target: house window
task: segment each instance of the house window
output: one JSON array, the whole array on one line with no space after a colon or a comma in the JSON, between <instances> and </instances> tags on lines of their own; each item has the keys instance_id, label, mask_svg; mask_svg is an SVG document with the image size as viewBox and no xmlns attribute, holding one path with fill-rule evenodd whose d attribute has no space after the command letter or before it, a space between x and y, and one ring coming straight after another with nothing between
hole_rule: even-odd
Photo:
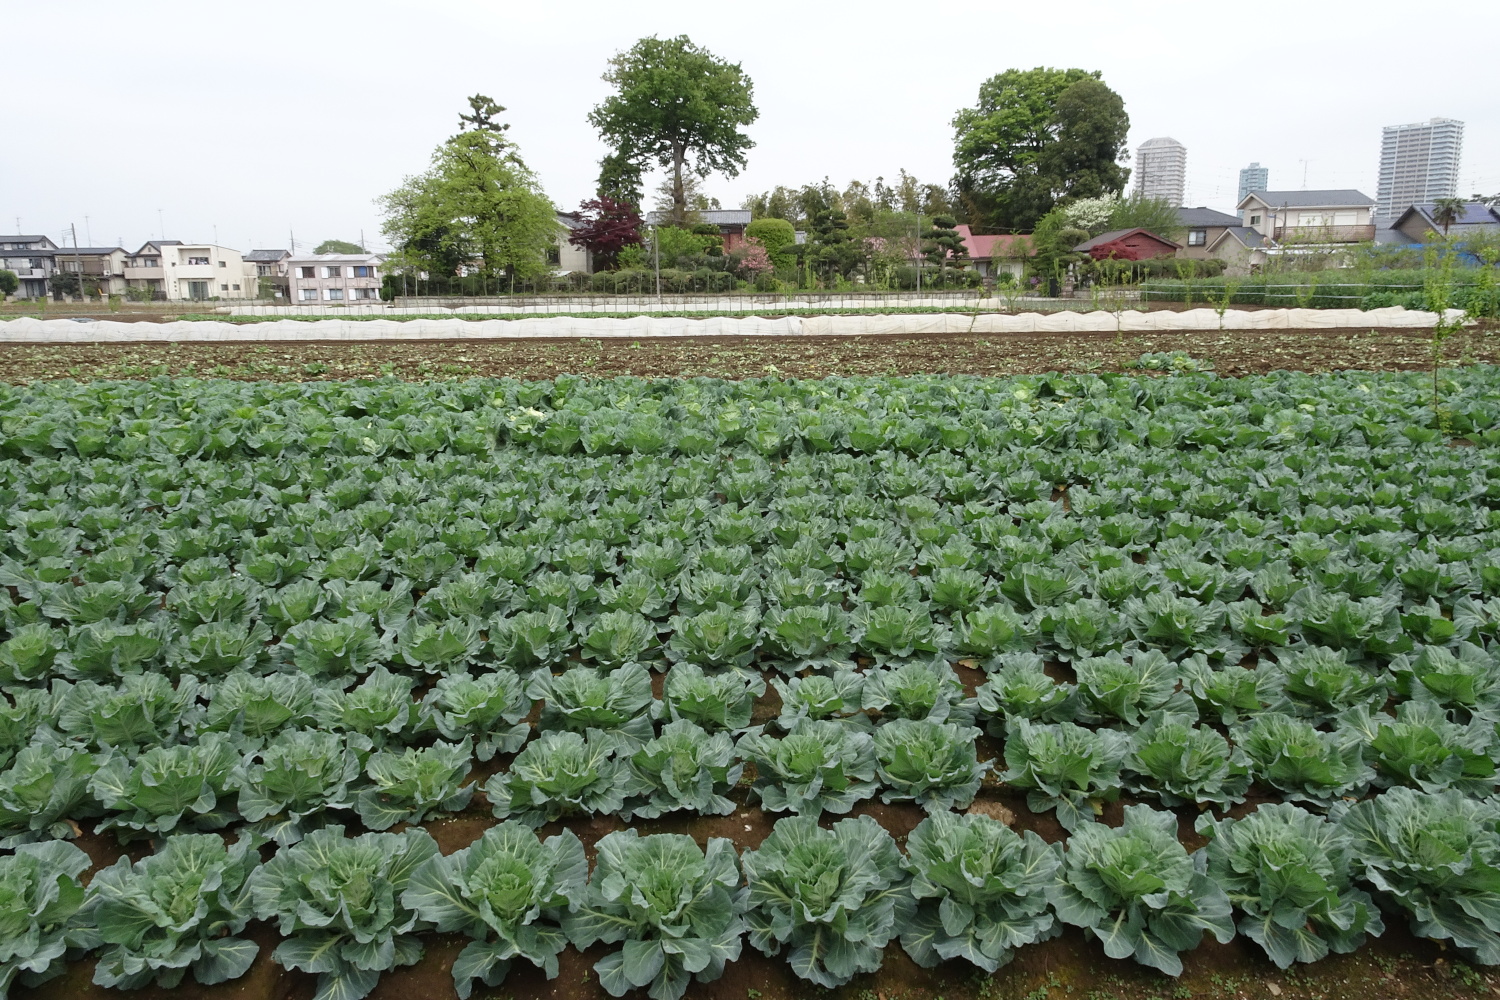
<instances>
[{"instance_id":1,"label":"house window","mask_svg":"<svg viewBox=\"0 0 1500 1000\"><path fill-rule=\"evenodd\" d=\"M240 291L241 289L240 284L233 284L231 288L235 291Z\"/></svg>"},{"instance_id":2,"label":"house window","mask_svg":"<svg viewBox=\"0 0 1500 1000\"><path fill-rule=\"evenodd\" d=\"M1249 226L1259 226L1262 222L1262 215L1251 215L1249 219Z\"/></svg>"},{"instance_id":3,"label":"house window","mask_svg":"<svg viewBox=\"0 0 1500 1000\"><path fill-rule=\"evenodd\" d=\"M547 248L547 263L552 266L556 266L560 265L560 256L561 248L555 245Z\"/></svg>"},{"instance_id":4,"label":"house window","mask_svg":"<svg viewBox=\"0 0 1500 1000\"><path fill-rule=\"evenodd\" d=\"M227 262L220 260L217 265L221 268L227 268Z\"/></svg>"},{"instance_id":5,"label":"house window","mask_svg":"<svg viewBox=\"0 0 1500 1000\"><path fill-rule=\"evenodd\" d=\"M209 266L211 262L209 257L188 257L186 263L190 266Z\"/></svg>"},{"instance_id":6,"label":"house window","mask_svg":"<svg viewBox=\"0 0 1500 1000\"><path fill-rule=\"evenodd\" d=\"M341 271L343 270L338 266L326 266L324 269L324 278L338 278L342 276Z\"/></svg>"},{"instance_id":7,"label":"house window","mask_svg":"<svg viewBox=\"0 0 1500 1000\"><path fill-rule=\"evenodd\" d=\"M330 301L339 301L343 300L343 289L331 288L333 289L326 289L326 298Z\"/></svg>"},{"instance_id":8,"label":"house window","mask_svg":"<svg viewBox=\"0 0 1500 1000\"><path fill-rule=\"evenodd\" d=\"M318 294L316 289L303 288L305 289L299 289L299 298L304 301L310 301L317 300Z\"/></svg>"},{"instance_id":9,"label":"house window","mask_svg":"<svg viewBox=\"0 0 1500 1000\"><path fill-rule=\"evenodd\" d=\"M271 265L259 264L257 266L257 276L262 277L271 276Z\"/></svg>"},{"instance_id":10,"label":"house window","mask_svg":"<svg viewBox=\"0 0 1500 1000\"><path fill-rule=\"evenodd\" d=\"M221 284L221 290L226 292L229 290L229 286L226 282L226 284Z\"/></svg>"},{"instance_id":11,"label":"house window","mask_svg":"<svg viewBox=\"0 0 1500 1000\"><path fill-rule=\"evenodd\" d=\"M301 278L308 279L314 279L316 276L316 269L313 267L301 267L299 269Z\"/></svg>"},{"instance_id":12,"label":"house window","mask_svg":"<svg viewBox=\"0 0 1500 1000\"><path fill-rule=\"evenodd\" d=\"M377 289L371 288L357 288L352 290L354 299L367 300L377 299L379 294Z\"/></svg>"},{"instance_id":13,"label":"house window","mask_svg":"<svg viewBox=\"0 0 1500 1000\"><path fill-rule=\"evenodd\" d=\"M373 268L369 266L353 266L353 276L357 278L366 278L373 277Z\"/></svg>"},{"instance_id":14,"label":"house window","mask_svg":"<svg viewBox=\"0 0 1500 1000\"><path fill-rule=\"evenodd\" d=\"M1202 229L1189 230L1188 239L1188 246L1202 246L1206 245L1206 230Z\"/></svg>"}]
</instances>

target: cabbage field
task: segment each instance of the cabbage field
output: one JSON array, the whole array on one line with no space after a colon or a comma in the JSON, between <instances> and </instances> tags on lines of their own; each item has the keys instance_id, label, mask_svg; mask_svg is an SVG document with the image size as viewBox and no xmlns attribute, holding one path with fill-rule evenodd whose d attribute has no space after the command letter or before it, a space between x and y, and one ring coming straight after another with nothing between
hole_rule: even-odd
<instances>
[{"instance_id":1,"label":"cabbage field","mask_svg":"<svg viewBox=\"0 0 1500 1000\"><path fill-rule=\"evenodd\" d=\"M519 982L668 1000L699 994L746 962L775 960L808 991L870 985L896 960L974 983L1061 934L1084 935L1107 954L1176 977L1193 950L1241 940L1281 971L1359 949L1388 933L1435 940L1458 962L1500 966L1500 368L1471 365L1434 384L1421 373L1089 375L714 380L645 378L276 384L187 378L0 387L0 998L151 988L155 995L358 998L445 947L439 996L508 997ZM253 969L289 977L229 993Z\"/></svg>"}]
</instances>

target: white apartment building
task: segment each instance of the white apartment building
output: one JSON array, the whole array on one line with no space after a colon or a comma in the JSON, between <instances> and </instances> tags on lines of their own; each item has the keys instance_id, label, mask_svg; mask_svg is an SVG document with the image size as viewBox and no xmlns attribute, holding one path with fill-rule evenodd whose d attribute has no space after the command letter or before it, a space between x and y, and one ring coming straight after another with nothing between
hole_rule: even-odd
<instances>
[{"instance_id":1,"label":"white apartment building","mask_svg":"<svg viewBox=\"0 0 1500 1000\"><path fill-rule=\"evenodd\" d=\"M1428 204L1438 199L1456 197L1458 188L1458 176L1464 127L1463 121L1436 117L1426 122L1385 127L1383 131L1375 215L1382 219L1394 219L1412 205Z\"/></svg>"},{"instance_id":2,"label":"white apartment building","mask_svg":"<svg viewBox=\"0 0 1500 1000\"><path fill-rule=\"evenodd\" d=\"M290 298L293 303L328 303L371 301L379 301L383 257L378 254L305 254L291 257L287 262Z\"/></svg>"},{"instance_id":3,"label":"white apartment building","mask_svg":"<svg viewBox=\"0 0 1500 1000\"><path fill-rule=\"evenodd\" d=\"M257 290L254 264L247 265L239 251L213 244L189 244L173 240L153 240L126 257L123 276L127 290L149 293L152 298L168 301L254 298Z\"/></svg>"},{"instance_id":4,"label":"white apartment building","mask_svg":"<svg viewBox=\"0 0 1500 1000\"><path fill-rule=\"evenodd\" d=\"M1172 207L1182 207L1185 197L1186 147L1171 137L1156 137L1148 140L1137 149L1134 173L1134 192L1137 197L1166 200Z\"/></svg>"}]
</instances>

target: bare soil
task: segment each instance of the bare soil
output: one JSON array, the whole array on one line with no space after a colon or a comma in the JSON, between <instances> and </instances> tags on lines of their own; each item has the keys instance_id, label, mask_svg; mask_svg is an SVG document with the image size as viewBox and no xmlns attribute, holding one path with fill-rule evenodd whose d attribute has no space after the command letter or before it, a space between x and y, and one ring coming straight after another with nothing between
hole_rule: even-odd
<instances>
[{"instance_id":1,"label":"bare soil","mask_svg":"<svg viewBox=\"0 0 1500 1000\"><path fill-rule=\"evenodd\" d=\"M45 379L147 378L163 374L282 381L394 377L420 380L465 377L551 378L560 375L745 378L771 375L804 378L850 375L962 374L1003 375L1063 371L1118 371L1144 353L1180 350L1212 362L1219 374L1237 376L1281 370L1322 371L1345 369L1422 370L1431 364L1432 337L1424 330L1196 331L1153 334L1063 333L764 338L760 337L419 341L228 342L163 344L7 344L0 348L0 381L16 384ZM1500 362L1500 325L1465 329L1444 344L1444 363Z\"/></svg>"}]
</instances>

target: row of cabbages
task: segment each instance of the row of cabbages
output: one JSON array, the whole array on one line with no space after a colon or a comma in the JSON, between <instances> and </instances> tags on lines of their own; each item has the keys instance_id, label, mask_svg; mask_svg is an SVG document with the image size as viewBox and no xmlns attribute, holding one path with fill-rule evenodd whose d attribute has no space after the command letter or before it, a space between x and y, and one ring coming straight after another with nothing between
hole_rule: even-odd
<instances>
[{"instance_id":1,"label":"row of cabbages","mask_svg":"<svg viewBox=\"0 0 1500 1000\"><path fill-rule=\"evenodd\" d=\"M1473 700L1480 684L1496 684L1493 658L1474 646L1466 658L1436 647L1407 663L1412 697L1387 715L1385 680L1329 651L1310 650L1279 686L1267 686L1245 667L1201 668L1189 678L1156 651L1099 660L1097 673L1080 668L1078 685L1055 682L1035 655L1007 657L971 699L947 663L918 661L861 673L844 670L775 680L782 712L771 724L751 727L753 706L767 685L758 673L674 665L657 700L646 668L632 664L607 672L585 667L523 679L509 670L444 676L418 701L410 678L378 668L349 691L296 674L233 674L207 690L208 705L198 705L199 685L142 673L111 687L85 683L14 691L0 706L0 847L69 834L69 821L104 815L101 826L127 837L250 823L258 833L287 844L346 809L376 831L467 807L476 785L466 783L473 761L517 753L482 786L496 815L537 825L574 814L653 817L676 810L725 815L747 761L755 767L754 795L769 812L846 813L860 800L914 801L931 810L968 807L991 764L977 759L978 718L1005 742L1003 782L1028 792L1030 809L1053 810L1068 830L1092 822L1098 804L1124 788L1173 806L1192 801L1226 807L1245 799L1252 782L1317 808L1393 785L1493 795L1500 756L1494 717ZM535 739L529 717L540 700Z\"/></svg>"},{"instance_id":2,"label":"row of cabbages","mask_svg":"<svg viewBox=\"0 0 1500 1000\"><path fill-rule=\"evenodd\" d=\"M1178 818L1143 805L1126 807L1122 827L1084 826L1062 847L980 815L940 813L925 818L909 836L905 856L888 833L867 815L820 827L813 816L782 818L762 845L738 857L729 839L709 838L706 850L687 835L617 831L600 839L591 877L581 841L569 830L543 840L522 822L501 822L470 846L445 857L423 829L348 837L341 826L326 827L262 862L249 835L230 845L213 834L177 834L137 863L124 858L80 885L88 856L65 842L27 845L0 860L0 998L18 971L28 983L54 976L85 949L98 952L94 982L113 987L175 986L190 972L205 985L243 976L260 949L241 935L252 918L276 922L282 939L273 960L320 976L318 1000L357 1000L373 990L381 972L422 958L421 930L461 933L472 938L451 970L459 997L469 997L475 980L497 987L518 958L556 977L565 946L619 945L594 965L601 984L615 997L641 986L659 1000L681 998L691 979L714 981L741 953L743 936L768 956L785 953L797 975L827 988L880 968L883 948L894 939L923 967L957 957L992 973L1018 949L1076 926L1097 938L1111 958L1130 958L1173 976L1206 932L1225 942L1237 931L1257 942L1280 968L1354 949L1385 927L1367 888L1393 912L1406 911L1416 934L1450 941L1484 964L1500 964L1500 916L1490 903L1500 857L1500 805L1451 792L1434 794L1398 789L1321 817L1290 804L1263 805L1245 818L1199 821L1209 845L1190 854L1178 840Z\"/></svg>"}]
</instances>

